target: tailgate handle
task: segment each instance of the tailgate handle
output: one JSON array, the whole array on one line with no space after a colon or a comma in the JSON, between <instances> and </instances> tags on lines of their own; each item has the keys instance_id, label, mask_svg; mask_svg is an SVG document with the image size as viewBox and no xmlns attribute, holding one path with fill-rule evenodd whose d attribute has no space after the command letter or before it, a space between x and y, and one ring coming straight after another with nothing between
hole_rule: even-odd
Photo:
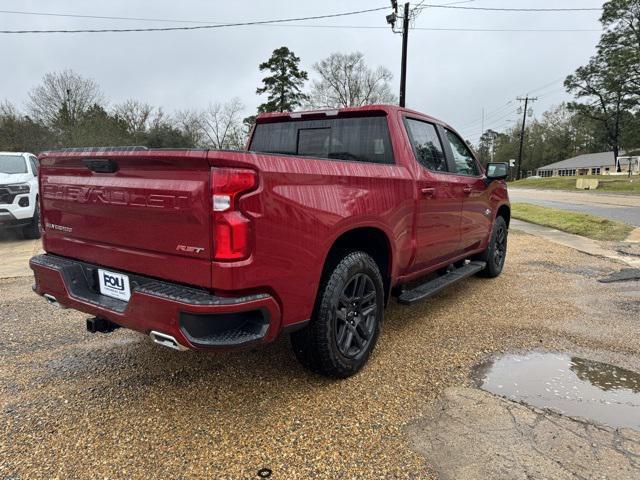
<instances>
[{"instance_id":1,"label":"tailgate handle","mask_svg":"<svg viewBox=\"0 0 640 480\"><path fill-rule=\"evenodd\" d=\"M118 166L116 162L112 160L108 159L84 159L83 162L88 169L94 172L99 173L113 173L118 170Z\"/></svg>"}]
</instances>

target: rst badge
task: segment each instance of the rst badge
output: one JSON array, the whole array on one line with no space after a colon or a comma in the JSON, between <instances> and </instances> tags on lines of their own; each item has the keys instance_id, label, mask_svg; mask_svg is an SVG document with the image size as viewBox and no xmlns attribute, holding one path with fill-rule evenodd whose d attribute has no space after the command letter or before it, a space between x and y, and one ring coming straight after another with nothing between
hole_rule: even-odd
<instances>
[{"instance_id":1,"label":"rst badge","mask_svg":"<svg viewBox=\"0 0 640 480\"><path fill-rule=\"evenodd\" d=\"M187 253L194 253L198 254L204 252L205 249L202 247L198 247L182 245L177 245L176 250L177 251Z\"/></svg>"}]
</instances>

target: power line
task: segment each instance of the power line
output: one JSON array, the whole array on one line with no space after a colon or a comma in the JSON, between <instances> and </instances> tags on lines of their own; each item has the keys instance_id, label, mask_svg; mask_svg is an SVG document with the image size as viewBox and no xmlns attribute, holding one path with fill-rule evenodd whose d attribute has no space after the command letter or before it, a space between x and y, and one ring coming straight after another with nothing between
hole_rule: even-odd
<instances>
[{"instance_id":1,"label":"power line","mask_svg":"<svg viewBox=\"0 0 640 480\"><path fill-rule=\"evenodd\" d=\"M460 129L469 137L480 136L488 130L488 129L497 128L499 124L501 124L507 121L512 121L514 120L513 116L517 114L517 110L513 110L508 112L504 115L491 121L486 123L484 127L484 131L479 131L477 127L470 129Z\"/></svg>"},{"instance_id":2,"label":"power line","mask_svg":"<svg viewBox=\"0 0 640 480\"><path fill-rule=\"evenodd\" d=\"M538 94L538 97L547 99L550 97L555 96L560 93L567 93L565 88L564 86L559 88L544 92Z\"/></svg>"},{"instance_id":3,"label":"power line","mask_svg":"<svg viewBox=\"0 0 640 480\"><path fill-rule=\"evenodd\" d=\"M435 4L423 4L419 5L423 8L435 8L454 9L463 10L486 11L515 12L566 12L589 11L601 11L603 7L573 8L500 8L484 7L462 6Z\"/></svg>"},{"instance_id":4,"label":"power line","mask_svg":"<svg viewBox=\"0 0 640 480\"><path fill-rule=\"evenodd\" d=\"M225 23L220 23L212 21L200 20L185 20L161 18L135 17L90 15L34 11L12 10L0 10L0 13L9 14L31 16L45 16L71 18L94 19L119 20L132 21L157 22L174 23L199 24L203 24L207 25L211 24L220 25ZM470 3L476 0L461 0L440 5L444 6L465 3ZM375 9L343 14L339 14L334 16L346 15L386 9L390 7L381 7ZM377 28L387 28L385 27L374 27ZM323 18L321 17L312 17L315 18Z\"/></svg>"},{"instance_id":5,"label":"power line","mask_svg":"<svg viewBox=\"0 0 640 480\"><path fill-rule=\"evenodd\" d=\"M456 31L479 32L601 32L601 29L525 29L518 29L496 28L447 28L425 27L415 27L414 30L441 31Z\"/></svg>"},{"instance_id":6,"label":"power line","mask_svg":"<svg viewBox=\"0 0 640 480\"><path fill-rule=\"evenodd\" d=\"M0 13L9 14L31 16L45 16L71 18L115 20L134 21L155 22L177 23L204 24L212 24L216 22L192 20L167 19L136 17L108 16L73 14L69 14L48 12L28 11L4 10L0 10Z\"/></svg>"},{"instance_id":7,"label":"power line","mask_svg":"<svg viewBox=\"0 0 640 480\"><path fill-rule=\"evenodd\" d=\"M542 91L546 89L551 86L555 85L567 76L563 76L557 78L551 82L545 83L545 84L530 90L528 90L529 94ZM501 114L510 105L515 101L509 100L503 105L492 110L485 116L485 120L497 114ZM478 124L482 121L482 117L477 117L476 119L470 122L465 123L460 129L463 130L475 129ZM551 93L554 93L559 90L552 90L549 92L544 93L540 96L547 96ZM490 124L495 123L505 117L501 117L491 121ZM559 89L563 91L563 88Z\"/></svg>"},{"instance_id":8,"label":"power line","mask_svg":"<svg viewBox=\"0 0 640 480\"><path fill-rule=\"evenodd\" d=\"M499 117L492 120L485 125L485 131L492 126L496 126L500 122L517 113L517 109L514 109L507 112ZM484 131L477 131L478 126L474 127L471 127L471 129L468 126L466 129L467 134L463 136L469 137L473 137L477 135L480 135L484 133ZM476 130L472 133L468 133L470 129ZM460 129L460 131L465 131L465 129Z\"/></svg>"},{"instance_id":9,"label":"power line","mask_svg":"<svg viewBox=\"0 0 640 480\"><path fill-rule=\"evenodd\" d=\"M280 20L278 24L266 22L253 23L209 24L199 27L150 28L128 29L91 29L69 30L0 30L0 34L35 34L58 33L120 33L143 32L172 31L207 29L212 29L222 27L247 26L286 27L299 28L310 28L345 29L349 30L358 29L388 29L388 27L378 26L348 25L317 25L283 24L291 20ZM411 27L410 30L438 32L493 32L516 33L554 33L601 32L601 29L532 29L488 28L465 28L415 27Z\"/></svg>"},{"instance_id":10,"label":"power line","mask_svg":"<svg viewBox=\"0 0 640 480\"><path fill-rule=\"evenodd\" d=\"M4 34L37 33L104 33L166 31L204 29L238 26L271 26L305 28L361 29L384 29L388 27L380 26L354 25L309 25L291 24L287 22L340 17L383 10L389 7L376 8L358 11L309 17L250 22L220 23L206 21L157 18L89 15L31 11L0 10L0 13L20 15L92 19L177 23L203 25L199 27L165 27L121 29L90 29L68 30L4 30L0 32ZM600 29L578 28L540 28L534 29L514 28L430 27L411 27L412 30L425 31L480 32L541 32L548 33L559 32L600 32ZM424 5L420 8L440 8L453 7L453 4L441 4L437 5ZM470 7L457 7L461 8L472 8Z\"/></svg>"},{"instance_id":11,"label":"power line","mask_svg":"<svg viewBox=\"0 0 640 480\"><path fill-rule=\"evenodd\" d=\"M484 120L486 121L498 115L502 115L514 102L512 99L502 106L492 110L489 110L484 116ZM474 128L482 122L483 118L482 116L472 121L466 123L458 127L463 130L468 130Z\"/></svg>"},{"instance_id":12,"label":"power line","mask_svg":"<svg viewBox=\"0 0 640 480\"><path fill-rule=\"evenodd\" d=\"M376 8L341 13L283 19L243 22L228 23L224 24L212 24L176 27L127 28L125 29L78 29L70 30L66 29L54 30L0 30L0 33L5 34L49 33L108 33L143 32L174 31L190 30L211 29L240 26L260 25L281 23L297 21L304 21L355 15L383 10L388 10L389 7L380 7Z\"/></svg>"}]
</instances>

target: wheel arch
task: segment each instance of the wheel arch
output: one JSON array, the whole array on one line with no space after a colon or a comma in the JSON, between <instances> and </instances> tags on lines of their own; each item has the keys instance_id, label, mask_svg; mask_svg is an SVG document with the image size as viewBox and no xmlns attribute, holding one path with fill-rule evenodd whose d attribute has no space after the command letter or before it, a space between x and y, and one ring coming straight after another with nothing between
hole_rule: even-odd
<instances>
[{"instance_id":1,"label":"wheel arch","mask_svg":"<svg viewBox=\"0 0 640 480\"><path fill-rule=\"evenodd\" d=\"M496 217L503 217L508 228L510 223L511 213L510 206L507 204L502 204L498 209L496 215Z\"/></svg>"},{"instance_id":2,"label":"wheel arch","mask_svg":"<svg viewBox=\"0 0 640 480\"><path fill-rule=\"evenodd\" d=\"M383 280L383 284L385 291L385 304L388 300L391 288L391 280L393 261L393 254L392 245L388 235L382 229L372 226L358 226L343 232L338 236L334 240L327 252L323 266L322 273L324 279L327 272L346 252L353 251L362 251L371 256L378 266Z\"/></svg>"}]
</instances>

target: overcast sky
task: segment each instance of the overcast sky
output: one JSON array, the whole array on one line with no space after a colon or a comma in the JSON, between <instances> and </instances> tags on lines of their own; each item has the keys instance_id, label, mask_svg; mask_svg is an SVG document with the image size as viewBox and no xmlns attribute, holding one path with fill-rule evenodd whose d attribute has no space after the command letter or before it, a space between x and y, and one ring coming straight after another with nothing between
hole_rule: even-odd
<instances>
[{"instance_id":1,"label":"overcast sky","mask_svg":"<svg viewBox=\"0 0 640 480\"><path fill-rule=\"evenodd\" d=\"M384 27L377 28L324 28L296 26L257 26L191 31L136 33L0 35L2 74L0 78L0 101L6 99L22 107L29 91L46 72L70 68L99 82L111 105L132 97L170 110L202 107L213 101L224 101L237 96L245 103L249 115L262 100L254 93L262 77L257 65L268 58L273 50L285 44L301 58L301 65L313 78L312 64L334 52L362 51L369 66L384 65L394 73L394 90L398 89L401 45L401 37L386 29L385 16L390 10L332 19L298 22L294 25ZM541 98L534 106L536 115L569 97L562 90L562 79L590 58L599 39L599 12L543 13L511 13L429 9L423 10L414 25L420 28L519 29L584 29L596 31L560 32L410 31L407 106L449 121L469 139L476 140L480 133L482 108L486 113L485 128L503 129L515 120L516 96L531 93ZM211 1L207 0L155 1L112 0L100 2L81 0L4 0L0 4L2 10L109 16L141 17L156 19L208 21L218 23L321 15L386 6L387 0L325 0L321 1L257 0ZM176 22L84 19L0 13L1 30L30 29L118 28L171 26ZM473 0L459 6L527 8L600 7L603 0ZM428 0L424 3L449 3L453 0Z\"/></svg>"}]
</instances>

